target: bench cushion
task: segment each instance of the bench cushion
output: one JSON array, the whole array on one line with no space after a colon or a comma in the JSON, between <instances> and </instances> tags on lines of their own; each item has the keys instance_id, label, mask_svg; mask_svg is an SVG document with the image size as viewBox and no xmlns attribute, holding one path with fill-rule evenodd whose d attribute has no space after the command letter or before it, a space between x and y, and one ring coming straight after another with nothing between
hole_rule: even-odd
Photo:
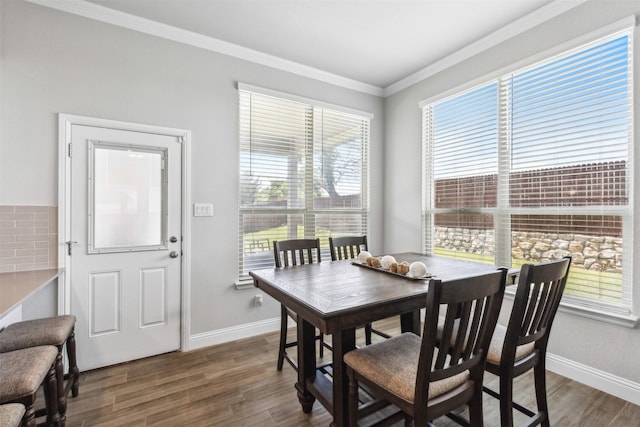
<instances>
[{"instance_id":1,"label":"bench cushion","mask_svg":"<svg viewBox=\"0 0 640 427\"><path fill-rule=\"evenodd\" d=\"M21 425L22 421L25 411L24 405L16 403L12 403L10 404L6 404L0 405L0 426L7 427L17 427Z\"/></svg>"},{"instance_id":2,"label":"bench cushion","mask_svg":"<svg viewBox=\"0 0 640 427\"><path fill-rule=\"evenodd\" d=\"M10 402L20 398L34 394L40 386L53 365L58 354L57 348L53 346L40 346L3 353L0 353L0 385L0 402Z\"/></svg>"},{"instance_id":3,"label":"bench cushion","mask_svg":"<svg viewBox=\"0 0 640 427\"><path fill-rule=\"evenodd\" d=\"M63 345L71 333L75 325L76 319L74 315L62 315L52 317L23 321L11 324L4 329L0 334L0 353L38 346L50 345L59 346Z\"/></svg>"}]
</instances>

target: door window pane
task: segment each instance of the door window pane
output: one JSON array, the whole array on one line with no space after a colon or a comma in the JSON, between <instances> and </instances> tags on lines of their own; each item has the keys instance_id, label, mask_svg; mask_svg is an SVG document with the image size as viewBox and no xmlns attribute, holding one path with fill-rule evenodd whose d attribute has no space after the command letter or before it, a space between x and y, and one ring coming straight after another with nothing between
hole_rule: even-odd
<instances>
[{"instance_id":1,"label":"door window pane","mask_svg":"<svg viewBox=\"0 0 640 427\"><path fill-rule=\"evenodd\" d=\"M90 186L91 200L90 228L93 235L90 239L90 252L144 250L163 245L163 217L164 173L163 166L165 154L164 150L151 150L140 147L122 146L93 142L90 149L92 153L92 170Z\"/></svg>"}]
</instances>

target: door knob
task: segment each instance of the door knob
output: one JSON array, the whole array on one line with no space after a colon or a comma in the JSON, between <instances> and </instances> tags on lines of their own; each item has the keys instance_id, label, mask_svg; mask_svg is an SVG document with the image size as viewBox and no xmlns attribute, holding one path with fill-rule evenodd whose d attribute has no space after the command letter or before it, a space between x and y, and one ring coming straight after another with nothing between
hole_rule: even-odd
<instances>
[{"instance_id":1,"label":"door knob","mask_svg":"<svg viewBox=\"0 0 640 427\"><path fill-rule=\"evenodd\" d=\"M171 251L169 255L172 258L177 258L179 255L180 254L176 251Z\"/></svg>"}]
</instances>

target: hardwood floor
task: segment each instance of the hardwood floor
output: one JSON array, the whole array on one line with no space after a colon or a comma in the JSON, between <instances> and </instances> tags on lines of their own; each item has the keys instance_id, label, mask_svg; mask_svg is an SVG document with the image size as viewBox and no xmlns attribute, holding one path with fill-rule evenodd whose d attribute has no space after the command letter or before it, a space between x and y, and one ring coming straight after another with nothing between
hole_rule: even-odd
<instances>
[{"instance_id":1,"label":"hardwood floor","mask_svg":"<svg viewBox=\"0 0 640 427\"><path fill-rule=\"evenodd\" d=\"M328 426L331 420L330 416L317 401L311 414L303 414L294 388L295 372L286 363L281 373L276 370L278 334L274 332L260 336L183 353L176 352L82 373L79 397L68 399L67 426L252 426ZM640 425L640 407L602 392L549 372L547 386L552 426L632 427ZM516 400L529 406L534 404L532 376L527 375L518 379L515 386ZM485 426L499 426L499 409L496 400L484 394ZM398 328L386 321L376 323L376 328L398 334ZM435 425L445 427L458 425L445 418L435 420ZM495 377L487 373L486 382L495 387ZM523 421L516 415L516 422ZM358 343L365 340L359 336Z\"/></svg>"}]
</instances>

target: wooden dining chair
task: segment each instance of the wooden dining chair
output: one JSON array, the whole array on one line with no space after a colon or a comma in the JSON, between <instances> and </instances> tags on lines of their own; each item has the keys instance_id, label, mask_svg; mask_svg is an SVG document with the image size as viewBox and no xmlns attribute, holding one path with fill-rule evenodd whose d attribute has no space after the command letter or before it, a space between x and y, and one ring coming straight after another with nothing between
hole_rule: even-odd
<instances>
[{"instance_id":1,"label":"wooden dining chair","mask_svg":"<svg viewBox=\"0 0 640 427\"><path fill-rule=\"evenodd\" d=\"M348 259L356 259L361 251L368 251L367 235L361 236L329 237L330 253L332 261ZM387 339L391 337L391 336L382 331L373 328L372 323L366 323L364 328L365 330L365 339L366 345L370 345L372 342L372 335L375 334Z\"/></svg>"},{"instance_id":2,"label":"wooden dining chair","mask_svg":"<svg viewBox=\"0 0 640 427\"><path fill-rule=\"evenodd\" d=\"M277 268L308 264L321 262L320 238L314 239L294 239L290 240L274 241L274 261Z\"/></svg>"},{"instance_id":3,"label":"wooden dining chair","mask_svg":"<svg viewBox=\"0 0 640 427\"><path fill-rule=\"evenodd\" d=\"M382 405L380 400L372 400L359 407L359 387L363 386L375 396L395 405L401 410L379 422L385 425L405 419L405 424L413 420L414 427L427 426L433 420L444 415L464 423L460 417L449 414L455 409L468 405L470 426L483 426L482 393L482 384L487 351L499 314L505 288L507 269L501 269L487 274L442 283L439 279L430 279L427 295L425 320L422 338L412 333L407 333L351 351L344 356L349 382L349 426L357 426L359 414L367 415ZM441 315L445 319L442 326L443 340L438 342L438 320Z\"/></svg>"},{"instance_id":4,"label":"wooden dining chair","mask_svg":"<svg viewBox=\"0 0 640 427\"><path fill-rule=\"evenodd\" d=\"M274 241L273 245L274 249L274 259L276 268L280 268L313 263L321 262L320 239L292 239L294 240ZM298 323L297 314L283 304L281 304L281 320L280 337L277 367L278 371L281 371L285 359L294 369L298 369L296 361L285 351L289 348L297 346L297 341L293 341L287 342L288 323L288 319L291 318ZM331 349L331 346L325 343L323 334L319 333L315 338L320 342L319 353L322 358L325 347Z\"/></svg>"},{"instance_id":5,"label":"wooden dining chair","mask_svg":"<svg viewBox=\"0 0 640 427\"><path fill-rule=\"evenodd\" d=\"M513 426L513 412L514 408L530 417L526 425L550 426L546 394L546 372L545 367L546 351L550 332L566 283L572 258L566 257L562 259L535 265L526 264L521 267L516 293L507 328L501 325L497 326L489 348L486 365L486 370L499 377L499 393L485 386L484 391L500 400L501 427ZM531 370L534 370L534 380L537 405L537 413L513 401L513 382L515 378Z\"/></svg>"},{"instance_id":6,"label":"wooden dining chair","mask_svg":"<svg viewBox=\"0 0 640 427\"><path fill-rule=\"evenodd\" d=\"M333 261L347 259L356 259L361 251L368 251L367 235L361 236L353 236L333 237L329 237L330 253Z\"/></svg>"}]
</instances>

